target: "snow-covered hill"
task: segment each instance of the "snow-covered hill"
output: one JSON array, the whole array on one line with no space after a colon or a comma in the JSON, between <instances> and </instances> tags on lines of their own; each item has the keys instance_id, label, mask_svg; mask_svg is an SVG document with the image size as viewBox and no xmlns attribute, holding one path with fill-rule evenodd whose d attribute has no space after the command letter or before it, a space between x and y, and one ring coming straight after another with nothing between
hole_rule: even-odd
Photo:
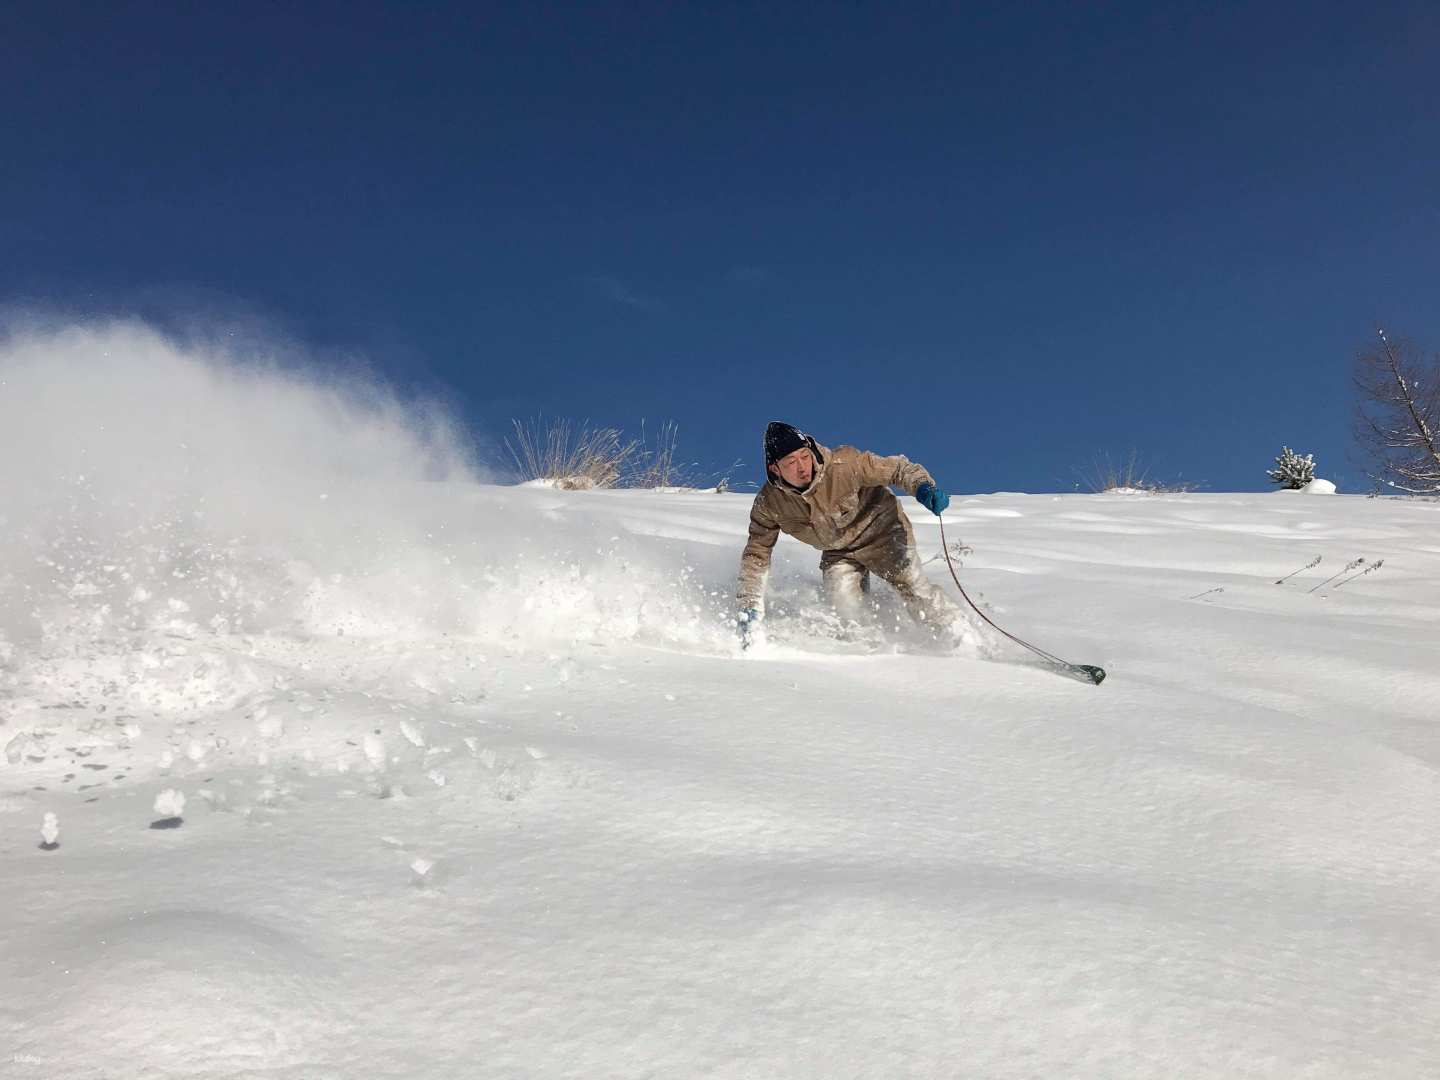
<instances>
[{"instance_id":1,"label":"snow-covered hill","mask_svg":"<svg viewBox=\"0 0 1440 1080\"><path fill-rule=\"evenodd\" d=\"M1440 664L1440 503L1292 495L956 496L946 532L972 547L961 576L999 624L1071 660L1105 665L1111 678L1098 689L1054 676L990 636L973 653L937 654L908 631L880 586L876 627L858 640L839 635L817 593L816 554L787 540L777 548L768 645L741 657L728 618L749 500L745 495L557 491L486 486L465 473L442 422L415 425L395 403L180 352L142 331L121 329L12 344L0 359L4 538L0 556L0 1076L132 1078L1334 1076L1440 1075ZM1339 587L1312 588L1359 557L1384 566ZM940 552L934 520L907 500L925 554Z\"/></svg>"}]
</instances>

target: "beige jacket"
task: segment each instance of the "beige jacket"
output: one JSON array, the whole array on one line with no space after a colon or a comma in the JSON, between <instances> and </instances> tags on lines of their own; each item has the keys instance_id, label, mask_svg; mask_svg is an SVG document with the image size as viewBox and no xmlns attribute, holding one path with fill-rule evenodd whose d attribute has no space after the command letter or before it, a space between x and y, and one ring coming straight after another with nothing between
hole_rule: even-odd
<instances>
[{"instance_id":1,"label":"beige jacket","mask_svg":"<svg viewBox=\"0 0 1440 1080\"><path fill-rule=\"evenodd\" d=\"M817 467L810 486L802 493L771 477L756 496L751 511L748 540L741 558L737 597L741 609L761 608L772 555L780 531L826 553L894 551L898 533L905 537L894 556L901 557L913 533L896 497L888 489L889 484L901 487L912 495L921 483L935 483L926 469L902 456L882 456L847 445L832 449L817 445Z\"/></svg>"}]
</instances>

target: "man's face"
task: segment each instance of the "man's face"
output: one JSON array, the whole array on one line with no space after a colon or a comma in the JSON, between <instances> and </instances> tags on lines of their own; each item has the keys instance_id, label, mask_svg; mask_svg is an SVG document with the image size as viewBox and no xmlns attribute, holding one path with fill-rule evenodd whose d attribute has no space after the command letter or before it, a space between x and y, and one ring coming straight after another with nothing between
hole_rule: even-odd
<instances>
[{"instance_id":1,"label":"man's face","mask_svg":"<svg viewBox=\"0 0 1440 1080\"><path fill-rule=\"evenodd\" d=\"M811 451L808 447L802 447L779 459L772 468L787 482L795 487L803 489L809 486L813 478L815 461Z\"/></svg>"}]
</instances>

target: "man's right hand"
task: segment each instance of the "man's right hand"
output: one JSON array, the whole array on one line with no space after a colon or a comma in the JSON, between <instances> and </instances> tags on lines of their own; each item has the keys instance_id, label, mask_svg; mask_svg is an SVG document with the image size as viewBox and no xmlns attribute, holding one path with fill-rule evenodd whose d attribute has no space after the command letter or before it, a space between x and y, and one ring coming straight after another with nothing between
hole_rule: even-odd
<instances>
[{"instance_id":1,"label":"man's right hand","mask_svg":"<svg viewBox=\"0 0 1440 1080\"><path fill-rule=\"evenodd\" d=\"M740 612L737 618L741 649L747 649L757 640L761 616L760 610L754 608L747 608Z\"/></svg>"}]
</instances>

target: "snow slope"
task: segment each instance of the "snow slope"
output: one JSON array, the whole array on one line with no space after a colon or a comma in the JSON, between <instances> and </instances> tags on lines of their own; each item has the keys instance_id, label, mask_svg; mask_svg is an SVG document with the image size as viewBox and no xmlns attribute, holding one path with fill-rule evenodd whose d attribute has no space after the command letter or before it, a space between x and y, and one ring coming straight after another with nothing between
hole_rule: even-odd
<instances>
[{"instance_id":1,"label":"snow slope","mask_svg":"<svg viewBox=\"0 0 1440 1080\"><path fill-rule=\"evenodd\" d=\"M794 1077L1415 1077L1440 1074L1440 673L1440 503L1281 495L955 497L946 533L972 546L961 575L998 623L1069 659L1108 667L1101 688L1055 677L993 639L972 653L938 654L908 629L881 586L876 627L858 638L839 634L819 598L815 553L782 539L772 579L769 644L742 658L728 622L747 496L487 487L466 473L443 425L378 398L178 349L133 326L12 342L0 356L5 532L0 558L0 1076L97 1078ZM1309 589L1360 556L1385 565L1338 588ZM924 553L939 552L935 522L907 500ZM58 819L58 847L41 847L45 814Z\"/></svg>"}]
</instances>

